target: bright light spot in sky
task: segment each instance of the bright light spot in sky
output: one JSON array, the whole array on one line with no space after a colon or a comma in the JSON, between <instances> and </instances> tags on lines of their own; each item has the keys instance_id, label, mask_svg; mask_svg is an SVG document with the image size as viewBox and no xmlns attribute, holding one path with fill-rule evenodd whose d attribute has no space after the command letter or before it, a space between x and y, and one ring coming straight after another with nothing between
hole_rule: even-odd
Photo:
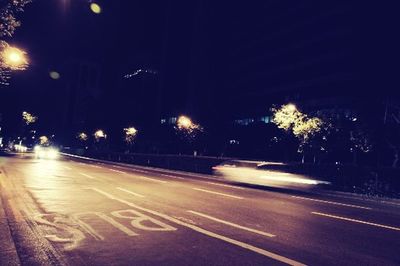
<instances>
[{"instance_id":1,"label":"bright light spot in sky","mask_svg":"<svg viewBox=\"0 0 400 266\"><path fill-rule=\"evenodd\" d=\"M60 74L59 73L55 71L51 71L49 74L52 79L56 80L60 78Z\"/></svg>"},{"instance_id":2,"label":"bright light spot in sky","mask_svg":"<svg viewBox=\"0 0 400 266\"><path fill-rule=\"evenodd\" d=\"M3 60L7 67L9 67L13 69L23 69L26 64L28 63L26 57L26 53L23 51L17 48L13 47L6 47L1 53L2 60Z\"/></svg>"},{"instance_id":3,"label":"bright light spot in sky","mask_svg":"<svg viewBox=\"0 0 400 266\"><path fill-rule=\"evenodd\" d=\"M90 10L91 8L92 12L96 14L100 14L101 12L102 11L100 6L96 3L91 3L90 6Z\"/></svg>"}]
</instances>

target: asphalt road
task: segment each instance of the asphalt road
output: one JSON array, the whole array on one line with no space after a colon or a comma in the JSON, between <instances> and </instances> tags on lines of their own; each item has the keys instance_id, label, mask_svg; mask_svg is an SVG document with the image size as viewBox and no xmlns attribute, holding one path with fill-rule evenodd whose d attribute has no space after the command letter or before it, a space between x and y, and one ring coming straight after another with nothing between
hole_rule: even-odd
<instances>
[{"instance_id":1,"label":"asphalt road","mask_svg":"<svg viewBox=\"0 0 400 266\"><path fill-rule=\"evenodd\" d=\"M204 178L195 174L175 173L139 168L72 160L68 157L53 161L36 159L29 155L24 156L0 157L0 174L2 202L18 255L19 263L28 265L249 265L400 265L400 204L395 202L374 202L337 194L315 194L244 187Z\"/></svg>"}]
</instances>

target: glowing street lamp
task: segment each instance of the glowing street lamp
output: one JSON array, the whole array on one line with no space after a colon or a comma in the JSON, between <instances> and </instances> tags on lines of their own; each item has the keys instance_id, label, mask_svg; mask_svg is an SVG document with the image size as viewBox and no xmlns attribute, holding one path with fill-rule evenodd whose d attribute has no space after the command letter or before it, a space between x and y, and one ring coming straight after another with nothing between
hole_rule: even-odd
<instances>
[{"instance_id":1,"label":"glowing street lamp","mask_svg":"<svg viewBox=\"0 0 400 266\"><path fill-rule=\"evenodd\" d=\"M182 116L179 117L177 121L177 127L180 129L190 129L193 125L193 123L190 118L187 117L182 115Z\"/></svg>"},{"instance_id":2,"label":"glowing street lamp","mask_svg":"<svg viewBox=\"0 0 400 266\"><path fill-rule=\"evenodd\" d=\"M26 56L26 52L17 48L9 46L6 46L1 53L1 57L3 62L5 66L13 70L21 70L25 69L28 64L28 62Z\"/></svg>"},{"instance_id":3,"label":"glowing street lamp","mask_svg":"<svg viewBox=\"0 0 400 266\"><path fill-rule=\"evenodd\" d=\"M100 14L102 11L102 10L99 4L98 4L94 2L90 4L90 8L92 12L96 14Z\"/></svg>"},{"instance_id":4,"label":"glowing street lamp","mask_svg":"<svg viewBox=\"0 0 400 266\"><path fill-rule=\"evenodd\" d=\"M292 112L297 111L297 108L295 104L291 103L290 103L286 105L287 109Z\"/></svg>"}]
</instances>

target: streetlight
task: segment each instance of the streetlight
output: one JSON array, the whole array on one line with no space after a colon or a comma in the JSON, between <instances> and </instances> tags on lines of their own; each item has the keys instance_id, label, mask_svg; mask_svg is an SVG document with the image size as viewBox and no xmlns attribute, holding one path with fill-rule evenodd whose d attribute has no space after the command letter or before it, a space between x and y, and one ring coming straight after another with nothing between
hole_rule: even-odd
<instances>
[{"instance_id":1,"label":"streetlight","mask_svg":"<svg viewBox=\"0 0 400 266\"><path fill-rule=\"evenodd\" d=\"M13 70L21 70L25 69L28 63L26 56L26 52L15 47L7 46L1 53L1 57L3 62L5 66Z\"/></svg>"},{"instance_id":2,"label":"streetlight","mask_svg":"<svg viewBox=\"0 0 400 266\"><path fill-rule=\"evenodd\" d=\"M100 5L94 2L90 4L90 8L92 12L96 14L100 14L102 11Z\"/></svg>"},{"instance_id":3,"label":"streetlight","mask_svg":"<svg viewBox=\"0 0 400 266\"><path fill-rule=\"evenodd\" d=\"M297 108L295 104L291 103L287 104L287 106L288 110L292 112L297 111Z\"/></svg>"},{"instance_id":4,"label":"streetlight","mask_svg":"<svg viewBox=\"0 0 400 266\"><path fill-rule=\"evenodd\" d=\"M190 118L189 118L185 116L181 115L178 119L177 121L177 125L179 129L190 129L193 125L193 123Z\"/></svg>"}]
</instances>

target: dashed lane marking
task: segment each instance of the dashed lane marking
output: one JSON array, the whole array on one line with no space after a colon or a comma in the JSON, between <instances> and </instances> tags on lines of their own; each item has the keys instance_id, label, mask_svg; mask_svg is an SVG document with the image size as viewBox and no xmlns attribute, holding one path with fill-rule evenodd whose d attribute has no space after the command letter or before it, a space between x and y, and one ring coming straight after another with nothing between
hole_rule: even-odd
<instances>
[{"instance_id":1,"label":"dashed lane marking","mask_svg":"<svg viewBox=\"0 0 400 266\"><path fill-rule=\"evenodd\" d=\"M244 199L241 197L232 195L218 192L214 191L207 190L198 188L191 188L198 191L206 192L207 193L214 194L226 197L238 199Z\"/></svg>"},{"instance_id":2,"label":"dashed lane marking","mask_svg":"<svg viewBox=\"0 0 400 266\"><path fill-rule=\"evenodd\" d=\"M270 237L274 237L277 236L266 232L265 232L250 228L233 223L216 218L202 213L190 210L188 210L188 212L205 218L218 222L231 226L237 228L251 232L265 236Z\"/></svg>"},{"instance_id":3,"label":"dashed lane marking","mask_svg":"<svg viewBox=\"0 0 400 266\"><path fill-rule=\"evenodd\" d=\"M292 196L290 197L300 199L312 201L325 203L335 205L344 206L348 207L364 209L370 210L373 208L361 206L357 205L347 204L337 202L322 200L310 198L303 197L297 196Z\"/></svg>"},{"instance_id":4,"label":"dashed lane marking","mask_svg":"<svg viewBox=\"0 0 400 266\"><path fill-rule=\"evenodd\" d=\"M219 186L232 188L242 190L246 189L241 187L235 186L224 184L212 182L206 182L206 183L215 185Z\"/></svg>"},{"instance_id":5,"label":"dashed lane marking","mask_svg":"<svg viewBox=\"0 0 400 266\"><path fill-rule=\"evenodd\" d=\"M120 187L116 187L116 189L120 190L132 195L139 197L145 197L145 196L135 192L130 191Z\"/></svg>"},{"instance_id":6,"label":"dashed lane marking","mask_svg":"<svg viewBox=\"0 0 400 266\"><path fill-rule=\"evenodd\" d=\"M119 173L126 174L128 174L126 172L118 170L108 168L108 170Z\"/></svg>"},{"instance_id":7,"label":"dashed lane marking","mask_svg":"<svg viewBox=\"0 0 400 266\"><path fill-rule=\"evenodd\" d=\"M80 173L81 175L86 177L90 179L94 179L96 178L92 176L84 173Z\"/></svg>"},{"instance_id":8,"label":"dashed lane marking","mask_svg":"<svg viewBox=\"0 0 400 266\"><path fill-rule=\"evenodd\" d=\"M388 229L398 231L400 231L400 228L391 226L374 223L360 220L353 219L345 217L337 216L323 213L317 212L310 212L313 214L326 217L352 222L357 223L373 226Z\"/></svg>"},{"instance_id":9,"label":"dashed lane marking","mask_svg":"<svg viewBox=\"0 0 400 266\"><path fill-rule=\"evenodd\" d=\"M305 264L299 262L285 257L277 254L237 240L215 233L204 229L197 226L182 221L167 215L150 209L145 208L130 202L119 198L113 195L99 189L92 187L91 189L96 192L110 199L114 200L132 207L149 213L174 223L191 229L197 232L208 236L213 238L218 239L231 244L251 251L260 254L264 256L289 265L300 266L305 266Z\"/></svg>"}]
</instances>

